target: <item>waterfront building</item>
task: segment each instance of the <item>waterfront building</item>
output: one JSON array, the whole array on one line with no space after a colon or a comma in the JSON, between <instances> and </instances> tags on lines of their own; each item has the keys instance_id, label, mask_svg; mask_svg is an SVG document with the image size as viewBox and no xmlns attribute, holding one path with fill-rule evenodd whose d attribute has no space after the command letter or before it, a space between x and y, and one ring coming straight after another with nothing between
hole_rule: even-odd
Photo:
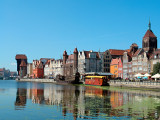
<instances>
[{"instance_id":1,"label":"waterfront building","mask_svg":"<svg viewBox=\"0 0 160 120\"><path fill-rule=\"evenodd\" d=\"M87 72L104 72L102 71L103 57L103 53L97 52L95 52L91 50L92 51L83 51L78 53L78 72L81 74L83 74Z\"/></svg>"},{"instance_id":2,"label":"waterfront building","mask_svg":"<svg viewBox=\"0 0 160 120\"><path fill-rule=\"evenodd\" d=\"M133 56L132 59L132 70L134 75L138 73L144 74L150 72L148 68L149 60L147 56L147 52L143 51L145 50L141 48L140 49L139 48Z\"/></svg>"},{"instance_id":3,"label":"waterfront building","mask_svg":"<svg viewBox=\"0 0 160 120\"><path fill-rule=\"evenodd\" d=\"M50 61L52 60L48 60L45 62L44 69L44 77L47 78L51 76L52 76L52 69L50 65Z\"/></svg>"},{"instance_id":4,"label":"waterfront building","mask_svg":"<svg viewBox=\"0 0 160 120\"><path fill-rule=\"evenodd\" d=\"M52 59L50 60L47 61L49 62L46 62L44 70L44 76L47 77L52 77L56 78L57 75L63 75L63 60L61 59L56 60Z\"/></svg>"},{"instance_id":5,"label":"waterfront building","mask_svg":"<svg viewBox=\"0 0 160 120\"><path fill-rule=\"evenodd\" d=\"M144 74L147 73L151 73L151 68L153 71L153 62L157 62L159 60L156 60L158 56L157 55L159 52L159 50L157 50L157 38L154 34L151 29L151 24L149 20L149 22L148 29L145 34L142 41L142 48L138 49L137 51L134 55L132 59L132 67L133 67L132 69L134 74L140 73Z\"/></svg>"},{"instance_id":6,"label":"waterfront building","mask_svg":"<svg viewBox=\"0 0 160 120\"><path fill-rule=\"evenodd\" d=\"M134 54L135 54L138 49L138 45L135 43L133 43L130 47L130 49L125 50L125 52L123 54L123 79L129 78L133 78L134 75L132 71L132 58Z\"/></svg>"},{"instance_id":7,"label":"waterfront building","mask_svg":"<svg viewBox=\"0 0 160 120\"><path fill-rule=\"evenodd\" d=\"M53 77L56 78L57 75L63 75L63 60L61 59L57 59L59 60L51 60L50 65L51 65Z\"/></svg>"},{"instance_id":8,"label":"waterfront building","mask_svg":"<svg viewBox=\"0 0 160 120\"><path fill-rule=\"evenodd\" d=\"M28 63L27 66L27 75L28 77L32 77L33 73L33 64L32 63Z\"/></svg>"},{"instance_id":9,"label":"waterfront building","mask_svg":"<svg viewBox=\"0 0 160 120\"><path fill-rule=\"evenodd\" d=\"M43 63L39 60L33 60L33 78L43 78L44 76Z\"/></svg>"},{"instance_id":10,"label":"waterfront building","mask_svg":"<svg viewBox=\"0 0 160 120\"><path fill-rule=\"evenodd\" d=\"M132 58L131 54L128 54L130 53L126 51L125 53L124 51L123 58L123 79L130 78L133 76L132 73L132 61L131 63Z\"/></svg>"},{"instance_id":11,"label":"waterfront building","mask_svg":"<svg viewBox=\"0 0 160 120\"><path fill-rule=\"evenodd\" d=\"M17 62L17 71L19 76L20 74L20 65L22 61L23 60L27 66L27 56L23 54L17 54L15 58ZM27 74L27 73L26 72L26 74Z\"/></svg>"},{"instance_id":12,"label":"waterfront building","mask_svg":"<svg viewBox=\"0 0 160 120\"><path fill-rule=\"evenodd\" d=\"M107 49L104 53L104 72L110 72L110 64L112 59L118 58L122 58L123 57L123 53L126 51L124 50L110 49L108 51Z\"/></svg>"},{"instance_id":13,"label":"waterfront building","mask_svg":"<svg viewBox=\"0 0 160 120\"><path fill-rule=\"evenodd\" d=\"M25 61L23 60L22 60L20 65L19 76L22 78L27 75L27 65Z\"/></svg>"},{"instance_id":14,"label":"waterfront building","mask_svg":"<svg viewBox=\"0 0 160 120\"><path fill-rule=\"evenodd\" d=\"M5 68L0 68L0 79L3 79L5 71Z\"/></svg>"},{"instance_id":15,"label":"waterfront building","mask_svg":"<svg viewBox=\"0 0 160 120\"><path fill-rule=\"evenodd\" d=\"M113 75L114 73L113 78L117 78L118 77L123 78L123 64L121 58L115 58L117 59L112 59L110 66L110 71Z\"/></svg>"},{"instance_id":16,"label":"waterfront building","mask_svg":"<svg viewBox=\"0 0 160 120\"><path fill-rule=\"evenodd\" d=\"M151 29L151 24L149 20L149 22L148 29L145 34L142 40L142 48L140 48L138 49L137 43L136 45L135 43L131 45L130 50L126 50L126 51L123 56L123 77L124 79L129 78L134 78L134 75L139 73L143 74L147 73L151 73L153 70L153 65L160 61L160 60L157 59L160 59L159 54L159 50L157 48L157 38L154 34ZM130 69L131 68L133 69Z\"/></svg>"},{"instance_id":17,"label":"waterfront building","mask_svg":"<svg viewBox=\"0 0 160 120\"><path fill-rule=\"evenodd\" d=\"M75 48L73 54L68 55L65 49L65 52L64 50L63 57L63 75L67 78L72 78L78 70L78 52L77 48Z\"/></svg>"},{"instance_id":18,"label":"waterfront building","mask_svg":"<svg viewBox=\"0 0 160 120\"><path fill-rule=\"evenodd\" d=\"M153 68L155 64L159 62L160 64L160 49L158 49L151 55L149 64L150 72L152 73L153 72Z\"/></svg>"}]
</instances>

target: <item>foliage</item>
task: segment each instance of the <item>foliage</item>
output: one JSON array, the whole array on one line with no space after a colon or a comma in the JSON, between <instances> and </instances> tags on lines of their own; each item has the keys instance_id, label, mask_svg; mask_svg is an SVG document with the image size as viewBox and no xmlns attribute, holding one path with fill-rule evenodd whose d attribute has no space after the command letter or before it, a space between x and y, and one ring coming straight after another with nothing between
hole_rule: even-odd
<instances>
[{"instance_id":1,"label":"foliage","mask_svg":"<svg viewBox=\"0 0 160 120\"><path fill-rule=\"evenodd\" d=\"M158 73L160 73L160 63L159 62L155 64L153 68L153 71L152 75L154 75Z\"/></svg>"}]
</instances>

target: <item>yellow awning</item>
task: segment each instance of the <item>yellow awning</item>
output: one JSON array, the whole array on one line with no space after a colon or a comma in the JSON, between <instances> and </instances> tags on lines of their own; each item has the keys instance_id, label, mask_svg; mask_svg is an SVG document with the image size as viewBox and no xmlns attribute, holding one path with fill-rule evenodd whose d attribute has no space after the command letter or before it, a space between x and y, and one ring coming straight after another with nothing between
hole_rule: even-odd
<instances>
[{"instance_id":1,"label":"yellow awning","mask_svg":"<svg viewBox=\"0 0 160 120\"><path fill-rule=\"evenodd\" d=\"M105 76L86 76L86 78L105 78Z\"/></svg>"}]
</instances>

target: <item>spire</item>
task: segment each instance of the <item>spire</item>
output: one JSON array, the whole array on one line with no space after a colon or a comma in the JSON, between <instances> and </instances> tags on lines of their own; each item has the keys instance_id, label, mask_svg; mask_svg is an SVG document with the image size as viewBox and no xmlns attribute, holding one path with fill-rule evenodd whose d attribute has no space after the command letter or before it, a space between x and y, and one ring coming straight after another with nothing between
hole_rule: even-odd
<instances>
[{"instance_id":1,"label":"spire","mask_svg":"<svg viewBox=\"0 0 160 120\"><path fill-rule=\"evenodd\" d=\"M151 26L150 17L149 20L148 29L151 30Z\"/></svg>"}]
</instances>

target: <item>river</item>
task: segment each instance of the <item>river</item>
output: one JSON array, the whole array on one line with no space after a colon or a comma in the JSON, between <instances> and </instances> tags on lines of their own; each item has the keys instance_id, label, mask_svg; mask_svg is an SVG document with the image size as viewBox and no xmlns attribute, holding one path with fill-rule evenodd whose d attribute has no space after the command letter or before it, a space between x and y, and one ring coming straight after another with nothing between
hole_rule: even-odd
<instances>
[{"instance_id":1,"label":"river","mask_svg":"<svg viewBox=\"0 0 160 120\"><path fill-rule=\"evenodd\" d=\"M134 120L148 119L155 120L160 118L160 92L157 90L132 89L127 88L107 87L88 86L82 85L58 85L50 83L23 82L18 82L14 80L0 80L0 120L60 120L75 120L88 119L92 119L107 120L105 119L114 120Z\"/></svg>"}]
</instances>

